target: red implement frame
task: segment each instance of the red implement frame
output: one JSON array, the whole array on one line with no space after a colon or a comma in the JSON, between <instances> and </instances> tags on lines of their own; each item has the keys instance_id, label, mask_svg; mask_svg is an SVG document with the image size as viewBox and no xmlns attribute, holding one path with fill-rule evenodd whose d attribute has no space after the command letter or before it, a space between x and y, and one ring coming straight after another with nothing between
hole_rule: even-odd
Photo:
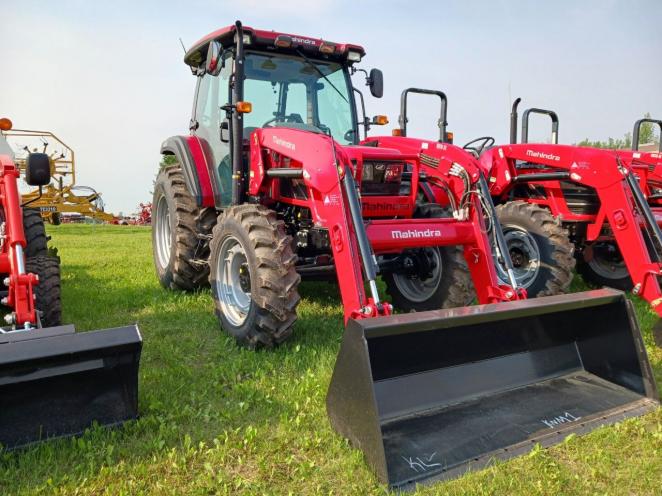
<instances>
[{"instance_id":1,"label":"red implement frame","mask_svg":"<svg viewBox=\"0 0 662 496\"><path fill-rule=\"evenodd\" d=\"M38 325L35 311L33 286L39 283L36 274L26 273L24 251L26 244L17 181L19 177L19 171L9 156L0 155L0 202L4 224L4 231L0 245L0 272L5 278L3 282L7 288L7 296L3 304L13 309L13 322L8 322L17 326L28 327Z\"/></svg>"}]
</instances>

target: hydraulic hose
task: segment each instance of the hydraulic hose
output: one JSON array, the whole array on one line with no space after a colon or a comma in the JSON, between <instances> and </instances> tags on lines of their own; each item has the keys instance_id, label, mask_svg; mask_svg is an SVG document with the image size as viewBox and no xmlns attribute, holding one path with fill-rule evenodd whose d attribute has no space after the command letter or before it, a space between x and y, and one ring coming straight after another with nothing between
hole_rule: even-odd
<instances>
[{"instance_id":1,"label":"hydraulic hose","mask_svg":"<svg viewBox=\"0 0 662 496\"><path fill-rule=\"evenodd\" d=\"M342 181L343 186L347 198L355 235L357 239L360 254L362 261L364 272L369 285L372 297L376 305L380 304L379 296L376 285L376 277L377 267L365 229L358 195L355 182L350 168L345 166Z\"/></svg>"},{"instance_id":2,"label":"hydraulic hose","mask_svg":"<svg viewBox=\"0 0 662 496\"><path fill-rule=\"evenodd\" d=\"M498 220L497 213L489 191L489 187L482 172L479 174L479 187L485 203L490 210L489 214L492 219L492 229L494 230L497 254L502 260L507 272L510 284L517 291L518 285L514 273L514 268L508 247L500 224Z\"/></svg>"}]
</instances>

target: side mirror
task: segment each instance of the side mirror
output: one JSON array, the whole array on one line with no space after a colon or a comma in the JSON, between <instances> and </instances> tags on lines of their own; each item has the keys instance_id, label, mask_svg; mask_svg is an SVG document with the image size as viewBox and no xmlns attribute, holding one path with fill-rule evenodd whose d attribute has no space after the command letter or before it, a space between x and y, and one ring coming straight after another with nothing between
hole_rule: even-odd
<instances>
[{"instance_id":1,"label":"side mirror","mask_svg":"<svg viewBox=\"0 0 662 496\"><path fill-rule=\"evenodd\" d=\"M370 89L372 95L377 98L381 98L383 95L383 74L381 70L377 69L371 69L368 79L368 85Z\"/></svg>"},{"instance_id":2,"label":"side mirror","mask_svg":"<svg viewBox=\"0 0 662 496\"><path fill-rule=\"evenodd\" d=\"M229 121L225 120L221 122L220 127L220 138L221 142L225 143L229 143L230 139L229 132Z\"/></svg>"},{"instance_id":3,"label":"side mirror","mask_svg":"<svg viewBox=\"0 0 662 496\"><path fill-rule=\"evenodd\" d=\"M30 153L27 158L26 163L26 176L25 178L28 185L33 186L44 186L50 183L51 177L51 166L49 156L44 153Z\"/></svg>"},{"instance_id":4,"label":"side mirror","mask_svg":"<svg viewBox=\"0 0 662 496\"><path fill-rule=\"evenodd\" d=\"M222 46L219 42L215 41L210 42L208 47L205 68L206 73L213 76L218 76L221 70L223 65L222 56L223 51Z\"/></svg>"}]
</instances>

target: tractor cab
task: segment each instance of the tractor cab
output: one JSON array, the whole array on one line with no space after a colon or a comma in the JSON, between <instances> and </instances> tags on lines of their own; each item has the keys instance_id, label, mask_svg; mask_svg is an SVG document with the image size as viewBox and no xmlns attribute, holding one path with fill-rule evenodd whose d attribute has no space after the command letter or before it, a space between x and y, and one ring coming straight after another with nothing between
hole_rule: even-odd
<instances>
[{"instance_id":1,"label":"tractor cab","mask_svg":"<svg viewBox=\"0 0 662 496\"><path fill-rule=\"evenodd\" d=\"M334 43L318 39L254 29L237 24L219 30L198 41L185 55L185 60L198 80L193 114L190 123L191 134L200 139L203 151L208 161L215 165L210 170L217 188L214 205L221 207L234 203L232 193L232 174L245 176L241 169L245 167L250 135L254 130L264 128L288 128L329 135L340 145L354 145L359 143L359 125L367 130L371 124L384 124L388 121L382 116L372 120L358 116L354 97L361 92L353 87L350 76L358 70L353 65L359 62L366 52L358 45ZM374 96L382 97L382 72L373 68L366 80ZM236 195L242 196L238 187Z\"/></svg>"}]
</instances>

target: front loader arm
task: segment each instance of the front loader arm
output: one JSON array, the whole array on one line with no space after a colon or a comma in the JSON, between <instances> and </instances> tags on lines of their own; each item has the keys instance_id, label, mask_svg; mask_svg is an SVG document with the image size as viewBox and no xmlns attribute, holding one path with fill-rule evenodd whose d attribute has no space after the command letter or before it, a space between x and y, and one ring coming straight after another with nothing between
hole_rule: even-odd
<instances>
[{"instance_id":1,"label":"front loader arm","mask_svg":"<svg viewBox=\"0 0 662 496\"><path fill-rule=\"evenodd\" d=\"M514 171L509 185L532 178L534 183L544 184L544 174L566 173L563 180L592 188L599 198L600 206L594 218L587 226L586 242L591 243L602 235L604 223L608 224L634 284L633 292L646 300L657 314L662 316L662 293L659 278L662 274L662 235L654 214L647 202L633 163L634 157L615 151L557 145L536 145L524 144L506 146L491 150L485 160L491 161L492 169L496 174L504 170ZM516 165L517 160L525 163L519 169ZM503 192L508 190L500 184ZM556 183L560 179L549 179Z\"/></svg>"},{"instance_id":2,"label":"front loader arm","mask_svg":"<svg viewBox=\"0 0 662 496\"><path fill-rule=\"evenodd\" d=\"M361 217L361 210L352 173L351 163L345 153L330 137L291 129L267 129L254 130L250 138L251 156L249 191L250 196L267 195L271 198L279 198L279 179L297 179L303 181L309 193L308 200L299 202L300 206L309 207L314 225L327 229L330 241L344 309L344 317L346 322L351 318L361 318L391 314L391 305L379 300L375 281L376 275L376 265ZM371 294L370 298L366 295L364 286L367 279Z\"/></svg>"},{"instance_id":3,"label":"front loader arm","mask_svg":"<svg viewBox=\"0 0 662 496\"><path fill-rule=\"evenodd\" d=\"M6 274L5 285L7 289L7 296L3 298L2 304L14 309L12 313L8 314L5 319L7 324L28 328L38 325L34 304L33 289L39 282L37 277L33 274L26 272L24 251L26 244L20 198L17 182L20 175L19 171L9 156L0 155L0 198L2 211L4 216L3 226L3 238L0 247L0 272Z\"/></svg>"},{"instance_id":4,"label":"front loader arm","mask_svg":"<svg viewBox=\"0 0 662 496\"><path fill-rule=\"evenodd\" d=\"M479 303L493 303L526 297L526 291L517 285L509 252L483 172L475 159L464 150L456 146L443 143L429 143L420 153L421 170L426 176L427 181L435 187L435 197L445 197L451 200L455 218L461 221L468 221L473 228L472 240L464 245L464 255L470 270ZM492 254L493 248L508 274L510 286L499 283ZM490 225L485 224L488 218Z\"/></svg>"},{"instance_id":5,"label":"front loader arm","mask_svg":"<svg viewBox=\"0 0 662 496\"><path fill-rule=\"evenodd\" d=\"M453 211L453 219L434 219L437 229L443 234L437 240L437 246L462 245L465 258L471 274L478 301L482 303L493 303L525 298L526 290L517 287L507 246L479 163L465 150L451 144L411 138L383 136L369 138L364 144L398 150L417 157L416 175L420 175L422 183L429 193L425 195L430 201L449 206ZM510 276L510 286L500 283L492 254L493 246ZM485 217L490 219L490 226L486 225ZM443 220L452 221L444 226ZM465 234L453 232L452 228ZM434 240L429 239L430 247ZM368 225L369 234L372 226ZM408 222L418 222L414 219Z\"/></svg>"}]
</instances>

